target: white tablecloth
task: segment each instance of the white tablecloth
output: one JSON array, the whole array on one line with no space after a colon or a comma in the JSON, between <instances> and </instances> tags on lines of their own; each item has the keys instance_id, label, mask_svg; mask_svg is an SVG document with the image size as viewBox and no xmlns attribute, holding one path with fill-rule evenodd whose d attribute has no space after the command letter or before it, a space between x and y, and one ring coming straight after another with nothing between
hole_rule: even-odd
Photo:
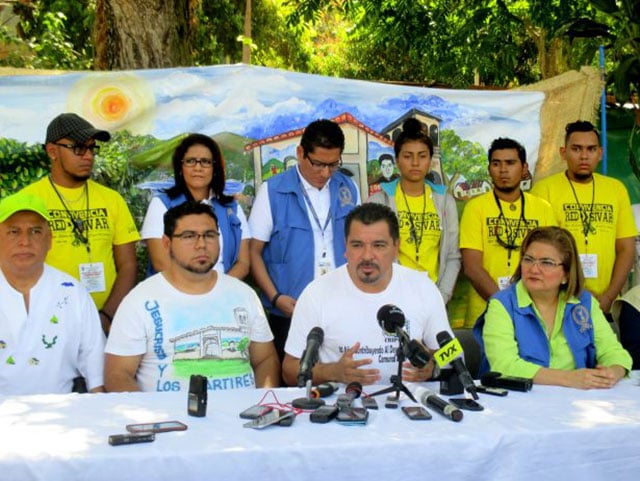
<instances>
[{"instance_id":1,"label":"white tablecloth","mask_svg":"<svg viewBox=\"0 0 640 481\"><path fill-rule=\"evenodd\" d=\"M456 424L434 412L431 421L410 421L398 410L384 409L384 396L379 397L380 411L372 411L367 426L345 426L337 423L311 424L306 413L300 415L291 427L272 426L261 431L243 428L238 412L260 400L264 390L210 392L206 418L188 417L185 393L82 394L0 397L0 481L44 480L237 480L409 480L413 479L484 480L603 480L620 481L640 479L640 389L637 372L633 379L627 379L611 390L585 391L536 385L530 393L510 392L506 398L481 395L482 412L465 411L463 420ZM189 425L188 431L157 434L153 443L113 447L106 442L109 434L125 433L125 424L177 419ZM302 389L280 389L275 392L281 403L302 396ZM403 405L413 404L405 398Z\"/></svg>"}]
</instances>

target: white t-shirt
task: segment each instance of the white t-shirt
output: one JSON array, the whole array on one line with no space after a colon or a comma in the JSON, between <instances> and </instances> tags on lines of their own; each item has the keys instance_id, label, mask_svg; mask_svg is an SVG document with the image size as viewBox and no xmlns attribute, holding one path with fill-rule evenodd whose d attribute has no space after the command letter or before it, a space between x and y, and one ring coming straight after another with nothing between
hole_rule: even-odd
<instances>
[{"instance_id":1,"label":"white t-shirt","mask_svg":"<svg viewBox=\"0 0 640 481\"><path fill-rule=\"evenodd\" d=\"M149 239L162 239L164 232L164 220L163 216L167 212L167 208L159 197L154 196L150 203L144 219L140 237L144 240ZM237 216L241 224L241 239L251 239L251 234L245 213L240 205L238 205ZM225 273L225 268L222 254L220 254L218 260L213 268L218 272ZM221 234L219 238L220 248L220 253L222 253L224 240Z\"/></svg>"},{"instance_id":2,"label":"white t-shirt","mask_svg":"<svg viewBox=\"0 0 640 481\"><path fill-rule=\"evenodd\" d=\"M324 226L331 204L329 181L320 190L308 183L300 173L298 167L296 167L302 187L306 192L319 220L320 227L315 219L307 201L303 199L305 204L314 239L314 264L315 268L314 278L321 276L321 265L323 271L334 269L333 231L331 221L327 225L323 235L320 226ZM273 220L268 189L268 180L259 189L253 204L249 221L252 237L265 243L270 241L273 230ZM359 194L356 201L359 205Z\"/></svg>"},{"instance_id":3,"label":"white t-shirt","mask_svg":"<svg viewBox=\"0 0 640 481\"><path fill-rule=\"evenodd\" d=\"M188 391L190 374L207 375L210 390L235 389L255 386L253 371L249 359L248 347L250 342L270 342L273 338L262 307L256 294L250 287L235 278L219 273L217 281L212 290L202 295L187 294L176 289L160 273L150 277L136 286L123 300L115 315L105 352L121 356L143 355L137 374L137 383L142 391Z\"/></svg>"},{"instance_id":4,"label":"white t-shirt","mask_svg":"<svg viewBox=\"0 0 640 481\"><path fill-rule=\"evenodd\" d=\"M361 344L360 350L354 355L354 359L372 358L374 362L366 367L381 369L382 381L388 381L391 375L397 374L397 360L396 353L399 343L396 335L386 335L377 320L378 309L386 304L394 304L404 312L406 320L403 328L411 339L421 340L430 350L438 349L436 335L443 330L453 335L449 324L443 299L435 284L430 280L427 274L394 263L391 282L382 293L366 293L358 289L351 279L346 264L315 280L306 287L297 301L284 351L299 359L306 346L307 335L313 327L318 326L324 330L324 340L319 352L319 361L323 363L337 362L345 351L357 342Z\"/></svg>"},{"instance_id":5,"label":"white t-shirt","mask_svg":"<svg viewBox=\"0 0 640 481\"><path fill-rule=\"evenodd\" d=\"M74 377L84 376L89 390L103 385L104 336L97 309L87 290L74 278L59 270L45 264L43 272L37 283L31 288L28 313L25 305L23 295L10 286L0 268L0 394L13 394L71 393Z\"/></svg>"}]
</instances>

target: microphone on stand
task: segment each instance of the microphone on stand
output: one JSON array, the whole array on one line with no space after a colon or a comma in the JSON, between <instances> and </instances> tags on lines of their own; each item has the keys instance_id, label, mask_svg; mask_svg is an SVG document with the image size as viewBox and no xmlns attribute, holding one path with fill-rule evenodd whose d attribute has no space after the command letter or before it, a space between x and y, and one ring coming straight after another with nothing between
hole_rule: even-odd
<instances>
[{"instance_id":1,"label":"microphone on stand","mask_svg":"<svg viewBox=\"0 0 640 481\"><path fill-rule=\"evenodd\" d=\"M431 357L429 353L419 341L410 339L407 333L403 328L405 324L405 316L402 310L397 306L390 304L386 304L379 309L377 315L377 319L380 326L388 335L396 335L400 340L401 347L406 358L410 361L412 365L418 368L422 368L427 364Z\"/></svg>"},{"instance_id":2,"label":"microphone on stand","mask_svg":"<svg viewBox=\"0 0 640 481\"><path fill-rule=\"evenodd\" d=\"M475 400L479 399L473 379L462 359L462 350L459 341L453 338L449 332L445 331L441 331L436 335L436 339L441 349L435 353L436 359L439 365L449 363L451 364L465 390L470 393Z\"/></svg>"},{"instance_id":3,"label":"microphone on stand","mask_svg":"<svg viewBox=\"0 0 640 481\"><path fill-rule=\"evenodd\" d=\"M306 387L306 397L294 399L291 404L295 407L303 409L314 409L325 404L323 400L319 398L312 393L312 369L318 360L319 356L319 349L323 342L324 338L324 332L321 328L316 326L311 329L307 337L307 344L300 361L297 383L298 387Z\"/></svg>"}]
</instances>

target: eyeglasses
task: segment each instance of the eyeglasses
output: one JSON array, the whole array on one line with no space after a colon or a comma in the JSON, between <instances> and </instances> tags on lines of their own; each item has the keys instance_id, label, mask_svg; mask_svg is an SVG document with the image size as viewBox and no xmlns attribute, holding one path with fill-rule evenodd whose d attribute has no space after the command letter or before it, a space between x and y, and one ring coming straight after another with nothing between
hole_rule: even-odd
<instances>
[{"instance_id":1,"label":"eyeglasses","mask_svg":"<svg viewBox=\"0 0 640 481\"><path fill-rule=\"evenodd\" d=\"M100 150L100 146L94 144L92 145L77 144L73 144L53 143L54 145L66 148L73 151L76 156L83 156L87 151L91 151L92 154L98 154Z\"/></svg>"},{"instance_id":2,"label":"eyeglasses","mask_svg":"<svg viewBox=\"0 0 640 481\"><path fill-rule=\"evenodd\" d=\"M563 265L563 263L554 261L548 258L537 259L533 257L528 255L524 255L521 259L521 264L529 268L533 267L534 265L538 265L542 271L550 271L555 268Z\"/></svg>"},{"instance_id":3,"label":"eyeglasses","mask_svg":"<svg viewBox=\"0 0 640 481\"><path fill-rule=\"evenodd\" d=\"M194 231L184 231L178 234L175 234L170 237L179 239L184 243L193 245L197 244L200 238L204 239L205 243L210 244L216 241L219 236L219 232L214 230L209 230L202 233L198 233Z\"/></svg>"},{"instance_id":4,"label":"eyeglasses","mask_svg":"<svg viewBox=\"0 0 640 481\"><path fill-rule=\"evenodd\" d=\"M186 158L182 160L183 164L189 167L194 167L197 163L198 165L199 163L202 168L211 168L213 164L213 160L208 158Z\"/></svg>"},{"instance_id":5,"label":"eyeglasses","mask_svg":"<svg viewBox=\"0 0 640 481\"><path fill-rule=\"evenodd\" d=\"M331 163L325 163L317 160L311 159L307 154L306 157L310 163L313 169L317 171L321 171L326 168L332 172L338 169L342 164L342 159Z\"/></svg>"}]
</instances>

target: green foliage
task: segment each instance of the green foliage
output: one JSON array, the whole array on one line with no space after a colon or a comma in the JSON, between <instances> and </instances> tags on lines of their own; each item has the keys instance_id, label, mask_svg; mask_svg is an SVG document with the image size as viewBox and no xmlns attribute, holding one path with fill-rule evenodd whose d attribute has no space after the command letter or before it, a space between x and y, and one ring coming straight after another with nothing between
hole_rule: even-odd
<instances>
[{"instance_id":1,"label":"green foliage","mask_svg":"<svg viewBox=\"0 0 640 481\"><path fill-rule=\"evenodd\" d=\"M49 160L42 146L38 144L29 145L12 139L0 138L0 199L19 190L25 186L49 173Z\"/></svg>"},{"instance_id":2,"label":"green foliage","mask_svg":"<svg viewBox=\"0 0 640 481\"><path fill-rule=\"evenodd\" d=\"M9 54L0 61L0 65L22 68L63 69L89 69L92 64L91 26L94 18L95 6L93 1L71 2L45 0L37 2L15 3L14 12L21 20L15 30L4 25L0 26L0 41L9 47Z\"/></svg>"}]
</instances>

